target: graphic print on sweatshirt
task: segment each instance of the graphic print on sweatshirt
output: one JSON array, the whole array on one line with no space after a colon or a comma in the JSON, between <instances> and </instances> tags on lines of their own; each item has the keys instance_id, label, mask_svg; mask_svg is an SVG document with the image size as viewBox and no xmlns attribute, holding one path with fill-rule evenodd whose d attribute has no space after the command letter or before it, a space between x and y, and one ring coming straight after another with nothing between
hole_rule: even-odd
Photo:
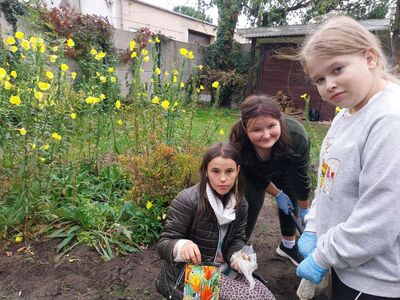
<instances>
[{"instance_id":1,"label":"graphic print on sweatshirt","mask_svg":"<svg viewBox=\"0 0 400 300\"><path fill-rule=\"evenodd\" d=\"M322 163L321 171L320 184L320 189L323 191L331 198L331 192L334 180L340 166L340 161L336 159L328 159L327 161L323 160Z\"/></svg>"},{"instance_id":2,"label":"graphic print on sweatshirt","mask_svg":"<svg viewBox=\"0 0 400 300\"><path fill-rule=\"evenodd\" d=\"M325 157L328 156L329 150L333 143L333 138L327 137L321 147L321 155L322 161L320 178L319 179L319 188L331 199L331 192L334 180L340 166L340 161L332 158L328 159Z\"/></svg>"}]
</instances>

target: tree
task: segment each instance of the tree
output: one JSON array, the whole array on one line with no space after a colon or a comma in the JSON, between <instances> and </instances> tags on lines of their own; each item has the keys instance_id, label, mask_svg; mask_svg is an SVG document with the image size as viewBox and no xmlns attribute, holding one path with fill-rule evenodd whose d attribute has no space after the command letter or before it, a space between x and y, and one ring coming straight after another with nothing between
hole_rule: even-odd
<instances>
[{"instance_id":1,"label":"tree","mask_svg":"<svg viewBox=\"0 0 400 300\"><path fill-rule=\"evenodd\" d=\"M175 6L173 9L174 11L197 19L211 23L212 23L212 18L204 13L202 10L187 6L181 5L179 6Z\"/></svg>"},{"instance_id":2,"label":"tree","mask_svg":"<svg viewBox=\"0 0 400 300\"><path fill-rule=\"evenodd\" d=\"M312 20L318 21L322 15L337 13L347 14L352 16L357 19L382 19L388 13L389 5L394 0L361 0L357 1L351 0L249 0L248 4L244 8L243 13L251 20L253 25L264 26L282 25L287 24L291 21L296 20L301 23L306 23Z\"/></svg>"}]
</instances>

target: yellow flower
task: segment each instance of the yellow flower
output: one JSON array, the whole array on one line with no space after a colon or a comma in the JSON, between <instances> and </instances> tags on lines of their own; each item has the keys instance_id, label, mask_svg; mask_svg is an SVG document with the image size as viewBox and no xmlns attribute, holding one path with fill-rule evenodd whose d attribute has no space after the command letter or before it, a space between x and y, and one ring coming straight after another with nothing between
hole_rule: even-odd
<instances>
[{"instance_id":1,"label":"yellow flower","mask_svg":"<svg viewBox=\"0 0 400 300\"><path fill-rule=\"evenodd\" d=\"M102 83L106 83L107 79L105 76L100 76L99 78Z\"/></svg>"},{"instance_id":2,"label":"yellow flower","mask_svg":"<svg viewBox=\"0 0 400 300\"><path fill-rule=\"evenodd\" d=\"M42 157L39 157L39 159L41 162L45 162L46 159Z\"/></svg>"},{"instance_id":3,"label":"yellow flower","mask_svg":"<svg viewBox=\"0 0 400 300\"><path fill-rule=\"evenodd\" d=\"M28 40L24 39L23 41L22 39L21 45L24 50L29 50L30 48L30 44Z\"/></svg>"},{"instance_id":4,"label":"yellow flower","mask_svg":"<svg viewBox=\"0 0 400 300\"><path fill-rule=\"evenodd\" d=\"M46 71L46 77L50 80L52 80L54 77L53 73L50 71Z\"/></svg>"},{"instance_id":5,"label":"yellow flower","mask_svg":"<svg viewBox=\"0 0 400 300\"><path fill-rule=\"evenodd\" d=\"M153 43L153 41L150 37L150 39L148 39L148 43Z\"/></svg>"},{"instance_id":6,"label":"yellow flower","mask_svg":"<svg viewBox=\"0 0 400 300\"><path fill-rule=\"evenodd\" d=\"M65 72L66 71L69 69L68 65L66 64L61 64L61 70Z\"/></svg>"},{"instance_id":7,"label":"yellow flower","mask_svg":"<svg viewBox=\"0 0 400 300\"><path fill-rule=\"evenodd\" d=\"M49 144L45 144L44 146L43 144L43 149L47 151L49 148Z\"/></svg>"},{"instance_id":8,"label":"yellow flower","mask_svg":"<svg viewBox=\"0 0 400 300\"><path fill-rule=\"evenodd\" d=\"M50 55L50 60L52 63L56 62L57 59L57 55Z\"/></svg>"},{"instance_id":9,"label":"yellow flower","mask_svg":"<svg viewBox=\"0 0 400 300\"><path fill-rule=\"evenodd\" d=\"M71 113L70 116L71 119L75 120L77 116L77 114L75 113Z\"/></svg>"},{"instance_id":10,"label":"yellow flower","mask_svg":"<svg viewBox=\"0 0 400 300\"><path fill-rule=\"evenodd\" d=\"M23 136L25 136L27 132L25 128L21 128L19 129L18 129L20 134Z\"/></svg>"},{"instance_id":11,"label":"yellow flower","mask_svg":"<svg viewBox=\"0 0 400 300\"><path fill-rule=\"evenodd\" d=\"M160 100L158 96L156 96L152 99L152 103L157 104L159 104Z\"/></svg>"},{"instance_id":12,"label":"yellow flower","mask_svg":"<svg viewBox=\"0 0 400 300\"><path fill-rule=\"evenodd\" d=\"M19 236L15 237L15 242L18 243L22 242L23 241L23 237L22 236Z\"/></svg>"},{"instance_id":13,"label":"yellow flower","mask_svg":"<svg viewBox=\"0 0 400 300\"><path fill-rule=\"evenodd\" d=\"M70 74L72 79L75 80L75 79L77 75L77 73L75 72L71 72L71 74Z\"/></svg>"},{"instance_id":14,"label":"yellow flower","mask_svg":"<svg viewBox=\"0 0 400 300\"><path fill-rule=\"evenodd\" d=\"M136 41L135 40L131 40L129 43L129 47L130 51L131 51L136 48Z\"/></svg>"},{"instance_id":15,"label":"yellow flower","mask_svg":"<svg viewBox=\"0 0 400 300\"><path fill-rule=\"evenodd\" d=\"M107 97L103 94L99 94L101 95L99 96L100 100L103 100Z\"/></svg>"},{"instance_id":16,"label":"yellow flower","mask_svg":"<svg viewBox=\"0 0 400 300\"><path fill-rule=\"evenodd\" d=\"M18 51L18 47L13 45L13 46L10 47L10 51L14 53L17 51Z\"/></svg>"},{"instance_id":17,"label":"yellow flower","mask_svg":"<svg viewBox=\"0 0 400 300\"><path fill-rule=\"evenodd\" d=\"M102 51L101 51L97 53L95 57L96 60L99 60L105 57L106 55L106 53Z\"/></svg>"},{"instance_id":18,"label":"yellow flower","mask_svg":"<svg viewBox=\"0 0 400 300\"><path fill-rule=\"evenodd\" d=\"M169 110L168 109L170 105L170 102L168 100L164 100L165 101L162 101L161 105L165 110Z\"/></svg>"},{"instance_id":19,"label":"yellow flower","mask_svg":"<svg viewBox=\"0 0 400 300\"><path fill-rule=\"evenodd\" d=\"M29 143L29 145L30 145L32 150L36 150L37 147L35 143Z\"/></svg>"},{"instance_id":20,"label":"yellow flower","mask_svg":"<svg viewBox=\"0 0 400 300\"><path fill-rule=\"evenodd\" d=\"M146 207L149 211L152 207L153 205L153 203L149 201L148 202L147 200Z\"/></svg>"},{"instance_id":21,"label":"yellow flower","mask_svg":"<svg viewBox=\"0 0 400 300\"><path fill-rule=\"evenodd\" d=\"M92 55L96 55L97 54L97 50L93 48L90 50L90 52Z\"/></svg>"},{"instance_id":22,"label":"yellow flower","mask_svg":"<svg viewBox=\"0 0 400 300\"><path fill-rule=\"evenodd\" d=\"M34 97L40 101L40 99L41 101L43 97L43 93L39 91L35 91L34 96Z\"/></svg>"},{"instance_id":23,"label":"yellow flower","mask_svg":"<svg viewBox=\"0 0 400 300\"><path fill-rule=\"evenodd\" d=\"M144 62L148 62L149 60L149 56L145 56L143 59Z\"/></svg>"},{"instance_id":24,"label":"yellow flower","mask_svg":"<svg viewBox=\"0 0 400 300\"><path fill-rule=\"evenodd\" d=\"M164 73L165 76L168 76L170 73L166 70Z\"/></svg>"},{"instance_id":25,"label":"yellow flower","mask_svg":"<svg viewBox=\"0 0 400 300\"><path fill-rule=\"evenodd\" d=\"M4 87L6 90L10 90L13 86L9 81L4 81Z\"/></svg>"},{"instance_id":26,"label":"yellow flower","mask_svg":"<svg viewBox=\"0 0 400 300\"><path fill-rule=\"evenodd\" d=\"M306 93L300 96L304 101L309 101L310 99L310 97L308 93Z\"/></svg>"},{"instance_id":27,"label":"yellow flower","mask_svg":"<svg viewBox=\"0 0 400 300\"><path fill-rule=\"evenodd\" d=\"M199 89L202 90L204 90L204 86L202 85L200 85Z\"/></svg>"},{"instance_id":28,"label":"yellow flower","mask_svg":"<svg viewBox=\"0 0 400 300\"><path fill-rule=\"evenodd\" d=\"M200 93L201 92L199 88L197 88L196 91L196 93Z\"/></svg>"},{"instance_id":29,"label":"yellow flower","mask_svg":"<svg viewBox=\"0 0 400 300\"><path fill-rule=\"evenodd\" d=\"M72 39L68 39L67 42L67 46L71 48L75 46L75 44L73 40Z\"/></svg>"},{"instance_id":30,"label":"yellow flower","mask_svg":"<svg viewBox=\"0 0 400 300\"><path fill-rule=\"evenodd\" d=\"M341 109L338 105L335 109L336 114L340 112L341 110Z\"/></svg>"},{"instance_id":31,"label":"yellow flower","mask_svg":"<svg viewBox=\"0 0 400 300\"><path fill-rule=\"evenodd\" d=\"M187 56L188 54L188 50L185 48L180 48L180 54L183 56Z\"/></svg>"},{"instance_id":32,"label":"yellow flower","mask_svg":"<svg viewBox=\"0 0 400 300\"><path fill-rule=\"evenodd\" d=\"M174 84L176 81L177 83L177 78L174 74L173 79Z\"/></svg>"},{"instance_id":33,"label":"yellow flower","mask_svg":"<svg viewBox=\"0 0 400 300\"><path fill-rule=\"evenodd\" d=\"M8 45L14 45L16 42L14 38L15 37L8 37L7 39L6 37L5 44Z\"/></svg>"},{"instance_id":34,"label":"yellow flower","mask_svg":"<svg viewBox=\"0 0 400 300\"><path fill-rule=\"evenodd\" d=\"M132 58L133 58L137 57L137 53L136 52L132 52L131 57Z\"/></svg>"},{"instance_id":35,"label":"yellow flower","mask_svg":"<svg viewBox=\"0 0 400 300\"><path fill-rule=\"evenodd\" d=\"M57 134L59 133L53 132L55 133L52 133L51 137L56 140L60 141L62 139L61 135Z\"/></svg>"},{"instance_id":36,"label":"yellow flower","mask_svg":"<svg viewBox=\"0 0 400 300\"><path fill-rule=\"evenodd\" d=\"M111 82L114 83L116 82L116 77L112 76L110 79Z\"/></svg>"},{"instance_id":37,"label":"yellow flower","mask_svg":"<svg viewBox=\"0 0 400 300\"><path fill-rule=\"evenodd\" d=\"M121 126L122 126L123 122L120 118L118 121L117 119L117 124Z\"/></svg>"},{"instance_id":38,"label":"yellow flower","mask_svg":"<svg viewBox=\"0 0 400 300\"><path fill-rule=\"evenodd\" d=\"M199 70L202 70L203 69L203 65L199 65L197 66Z\"/></svg>"},{"instance_id":39,"label":"yellow flower","mask_svg":"<svg viewBox=\"0 0 400 300\"><path fill-rule=\"evenodd\" d=\"M159 216L157 216L157 220L160 221L161 219L161 217Z\"/></svg>"},{"instance_id":40,"label":"yellow flower","mask_svg":"<svg viewBox=\"0 0 400 300\"><path fill-rule=\"evenodd\" d=\"M148 50L146 49L142 49L141 52L142 55L144 56L148 55Z\"/></svg>"},{"instance_id":41,"label":"yellow flower","mask_svg":"<svg viewBox=\"0 0 400 300\"><path fill-rule=\"evenodd\" d=\"M42 52L42 55L45 51L46 47L44 43L41 43L40 45L40 49L39 50L41 54Z\"/></svg>"},{"instance_id":42,"label":"yellow flower","mask_svg":"<svg viewBox=\"0 0 400 300\"><path fill-rule=\"evenodd\" d=\"M55 45L52 49L53 52L57 52L58 51L58 47L56 46Z\"/></svg>"},{"instance_id":43,"label":"yellow flower","mask_svg":"<svg viewBox=\"0 0 400 300\"><path fill-rule=\"evenodd\" d=\"M49 89L50 88L50 84L45 82L38 82L38 86L40 90L45 91Z\"/></svg>"},{"instance_id":44,"label":"yellow flower","mask_svg":"<svg viewBox=\"0 0 400 300\"><path fill-rule=\"evenodd\" d=\"M188 56L189 59L194 59L194 55L193 51L189 51Z\"/></svg>"},{"instance_id":45,"label":"yellow flower","mask_svg":"<svg viewBox=\"0 0 400 300\"><path fill-rule=\"evenodd\" d=\"M19 31L18 30L15 34L15 37L18 39L23 39L24 37L24 33Z\"/></svg>"},{"instance_id":46,"label":"yellow flower","mask_svg":"<svg viewBox=\"0 0 400 300\"><path fill-rule=\"evenodd\" d=\"M219 132L220 135L224 135L224 130L222 128Z\"/></svg>"},{"instance_id":47,"label":"yellow flower","mask_svg":"<svg viewBox=\"0 0 400 300\"><path fill-rule=\"evenodd\" d=\"M0 80L5 78L7 75L7 73L5 69L0 67Z\"/></svg>"},{"instance_id":48,"label":"yellow flower","mask_svg":"<svg viewBox=\"0 0 400 300\"><path fill-rule=\"evenodd\" d=\"M180 72L176 69L173 70L173 75L177 76L179 73Z\"/></svg>"},{"instance_id":49,"label":"yellow flower","mask_svg":"<svg viewBox=\"0 0 400 300\"><path fill-rule=\"evenodd\" d=\"M19 96L12 95L9 100L11 104L18 106L21 104L21 101Z\"/></svg>"},{"instance_id":50,"label":"yellow flower","mask_svg":"<svg viewBox=\"0 0 400 300\"><path fill-rule=\"evenodd\" d=\"M100 100L100 99L96 97L90 96L88 96L85 101L86 101L87 104L89 104L93 105L101 101Z\"/></svg>"},{"instance_id":51,"label":"yellow flower","mask_svg":"<svg viewBox=\"0 0 400 300\"><path fill-rule=\"evenodd\" d=\"M121 105L120 99L119 101L118 99L115 103L115 105L116 109L120 109Z\"/></svg>"},{"instance_id":52,"label":"yellow flower","mask_svg":"<svg viewBox=\"0 0 400 300\"><path fill-rule=\"evenodd\" d=\"M219 86L219 82L218 81L214 81L212 84L212 87L217 89Z\"/></svg>"},{"instance_id":53,"label":"yellow flower","mask_svg":"<svg viewBox=\"0 0 400 300\"><path fill-rule=\"evenodd\" d=\"M162 215L162 219L165 220L166 218L166 213L163 213Z\"/></svg>"},{"instance_id":54,"label":"yellow flower","mask_svg":"<svg viewBox=\"0 0 400 300\"><path fill-rule=\"evenodd\" d=\"M17 72L14 70L10 72L10 76L14 78L17 78Z\"/></svg>"},{"instance_id":55,"label":"yellow flower","mask_svg":"<svg viewBox=\"0 0 400 300\"><path fill-rule=\"evenodd\" d=\"M113 73L114 72L114 68L113 67L109 67L108 70L109 73Z\"/></svg>"},{"instance_id":56,"label":"yellow flower","mask_svg":"<svg viewBox=\"0 0 400 300\"><path fill-rule=\"evenodd\" d=\"M160 43L161 41L159 37L156 37L155 41L156 43Z\"/></svg>"},{"instance_id":57,"label":"yellow flower","mask_svg":"<svg viewBox=\"0 0 400 300\"><path fill-rule=\"evenodd\" d=\"M180 88L184 88L185 84L182 82L180 82Z\"/></svg>"},{"instance_id":58,"label":"yellow flower","mask_svg":"<svg viewBox=\"0 0 400 300\"><path fill-rule=\"evenodd\" d=\"M161 71L160 68L156 67L154 72L158 75L160 75Z\"/></svg>"}]
</instances>

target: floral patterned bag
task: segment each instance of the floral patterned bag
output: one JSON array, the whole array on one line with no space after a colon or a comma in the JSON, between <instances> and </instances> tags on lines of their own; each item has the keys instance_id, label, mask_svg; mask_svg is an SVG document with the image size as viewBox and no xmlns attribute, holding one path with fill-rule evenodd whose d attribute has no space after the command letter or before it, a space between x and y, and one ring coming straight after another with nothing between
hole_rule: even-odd
<instances>
[{"instance_id":1,"label":"floral patterned bag","mask_svg":"<svg viewBox=\"0 0 400 300\"><path fill-rule=\"evenodd\" d=\"M219 296L220 286L219 287L220 281L221 273L219 264L211 263L204 263L201 265L197 265L187 264L185 269L184 292L184 300L218 300Z\"/></svg>"}]
</instances>

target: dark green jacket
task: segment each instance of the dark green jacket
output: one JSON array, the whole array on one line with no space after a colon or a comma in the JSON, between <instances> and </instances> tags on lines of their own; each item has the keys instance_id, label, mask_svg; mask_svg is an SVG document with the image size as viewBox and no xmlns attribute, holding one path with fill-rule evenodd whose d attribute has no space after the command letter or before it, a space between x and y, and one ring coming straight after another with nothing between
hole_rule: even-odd
<instances>
[{"instance_id":1,"label":"dark green jacket","mask_svg":"<svg viewBox=\"0 0 400 300\"><path fill-rule=\"evenodd\" d=\"M244 145L242 152L242 156L241 171L246 181L251 181L252 185L264 190L270 183L272 178L279 176L288 176L290 180L293 189L298 199L304 200L308 199L311 186L308 171L310 159L309 155L310 139L305 129L300 122L287 116L285 119L290 140L289 149L287 153L282 156L278 153L275 153L270 160L266 161L259 159L252 145Z\"/></svg>"},{"instance_id":2,"label":"dark green jacket","mask_svg":"<svg viewBox=\"0 0 400 300\"><path fill-rule=\"evenodd\" d=\"M216 255L219 237L219 227L216 216L214 214L211 220L203 220L197 216L197 209L199 193L198 190L199 184L196 185L181 192L171 203L168 209L166 223L157 245L158 252L161 258L164 262L159 276L156 282L156 288L158 292L168 299L181 271L185 263L175 263L173 260L173 250L177 241L181 239L189 239L198 245L202 258L202 262L214 262ZM231 255L240 250L245 244L245 231L247 219L247 202L243 201L240 206L235 219L229 226L222 247L222 252L225 261L229 263ZM173 295L173 299L182 299L183 295L183 279Z\"/></svg>"}]
</instances>

